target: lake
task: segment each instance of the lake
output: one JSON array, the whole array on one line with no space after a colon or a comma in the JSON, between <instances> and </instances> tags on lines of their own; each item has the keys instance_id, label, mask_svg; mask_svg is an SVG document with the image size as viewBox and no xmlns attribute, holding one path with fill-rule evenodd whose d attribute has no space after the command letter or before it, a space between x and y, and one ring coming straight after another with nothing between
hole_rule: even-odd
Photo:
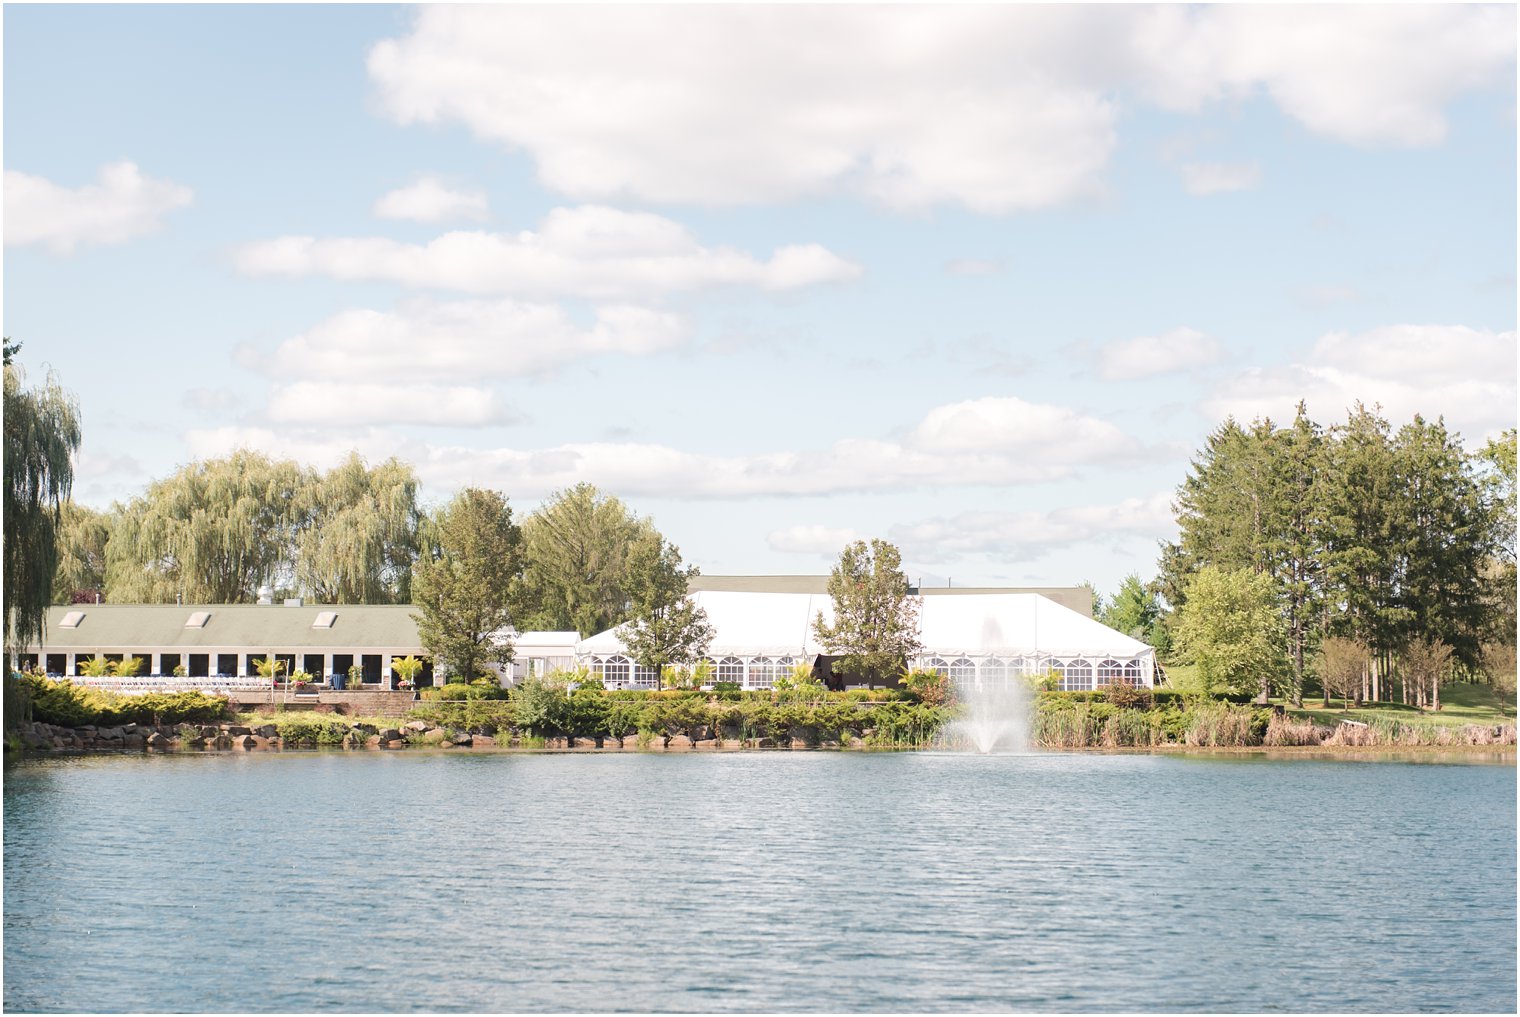
<instances>
[{"instance_id":1,"label":"lake","mask_svg":"<svg viewBox=\"0 0 1520 1017\"><path fill-rule=\"evenodd\" d=\"M21 762L4 772L4 1004L6 1011L1073 1011L1515 1011L1516 999L1516 770L1514 766L1167 755L758 752L723 754L508 754L408 751L94 757Z\"/></svg>"}]
</instances>

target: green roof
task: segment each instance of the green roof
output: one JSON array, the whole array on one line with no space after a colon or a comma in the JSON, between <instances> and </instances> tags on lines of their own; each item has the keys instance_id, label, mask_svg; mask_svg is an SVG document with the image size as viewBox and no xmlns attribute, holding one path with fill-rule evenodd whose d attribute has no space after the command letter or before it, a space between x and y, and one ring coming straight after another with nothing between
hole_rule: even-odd
<instances>
[{"instance_id":1,"label":"green roof","mask_svg":"<svg viewBox=\"0 0 1520 1017\"><path fill-rule=\"evenodd\" d=\"M358 648L418 652L421 647L412 605L149 605L83 604L49 608L43 644L49 653L73 650L132 650L140 648L185 649L238 647L287 651ZM312 627L321 612L332 612L336 615L330 628ZM186 627L193 613L208 612L204 627ZM77 627L65 627L63 623L72 612L81 614Z\"/></svg>"}]
</instances>

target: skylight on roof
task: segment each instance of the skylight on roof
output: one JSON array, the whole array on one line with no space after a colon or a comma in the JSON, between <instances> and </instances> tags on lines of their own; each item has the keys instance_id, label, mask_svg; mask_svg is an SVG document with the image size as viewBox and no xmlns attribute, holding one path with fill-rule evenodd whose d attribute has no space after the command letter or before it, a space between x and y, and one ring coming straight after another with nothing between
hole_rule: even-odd
<instances>
[{"instance_id":1,"label":"skylight on roof","mask_svg":"<svg viewBox=\"0 0 1520 1017\"><path fill-rule=\"evenodd\" d=\"M317 628L331 629L334 625L337 616L337 612L331 611L324 611L318 613L312 627Z\"/></svg>"},{"instance_id":2,"label":"skylight on roof","mask_svg":"<svg viewBox=\"0 0 1520 1017\"><path fill-rule=\"evenodd\" d=\"M69 611L59 623L60 628L78 628L84 617L84 612L80 611Z\"/></svg>"},{"instance_id":3,"label":"skylight on roof","mask_svg":"<svg viewBox=\"0 0 1520 1017\"><path fill-rule=\"evenodd\" d=\"M209 620L212 612L206 611L200 611L191 613L185 625L186 628L204 628Z\"/></svg>"}]
</instances>

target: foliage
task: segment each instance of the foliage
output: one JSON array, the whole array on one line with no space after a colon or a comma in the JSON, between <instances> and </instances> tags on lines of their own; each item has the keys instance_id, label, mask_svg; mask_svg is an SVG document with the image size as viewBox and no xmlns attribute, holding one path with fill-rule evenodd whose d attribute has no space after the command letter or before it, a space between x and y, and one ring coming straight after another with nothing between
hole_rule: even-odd
<instances>
[{"instance_id":1,"label":"foliage","mask_svg":"<svg viewBox=\"0 0 1520 1017\"><path fill-rule=\"evenodd\" d=\"M414 684L417 677L425 669L425 662L414 655L409 654L403 658L392 658L392 668L401 679L410 684Z\"/></svg>"},{"instance_id":2,"label":"foliage","mask_svg":"<svg viewBox=\"0 0 1520 1017\"><path fill-rule=\"evenodd\" d=\"M1137 574L1132 573L1123 579L1119 589L1095 617L1105 625L1133 638L1144 641L1152 646L1156 645L1161 610L1157 595L1142 583Z\"/></svg>"},{"instance_id":3,"label":"foliage","mask_svg":"<svg viewBox=\"0 0 1520 1017\"><path fill-rule=\"evenodd\" d=\"M69 500L63 503L57 537L58 560L53 581L53 603L60 604L87 602L105 590L106 550L112 526L112 516Z\"/></svg>"},{"instance_id":4,"label":"foliage","mask_svg":"<svg viewBox=\"0 0 1520 1017\"><path fill-rule=\"evenodd\" d=\"M1416 705L1440 709L1439 689L1442 683L1449 680L1453 659L1453 648L1437 640L1413 639L1403 650L1401 657L1405 679L1416 691Z\"/></svg>"},{"instance_id":5,"label":"foliage","mask_svg":"<svg viewBox=\"0 0 1520 1017\"><path fill-rule=\"evenodd\" d=\"M509 625L509 590L512 577L520 570L521 536L505 497L496 491L468 488L460 491L439 515L435 527L438 544L436 551L416 563L413 581L419 636L441 674L469 678L479 675L488 662L504 665L511 660L511 644L497 635Z\"/></svg>"},{"instance_id":6,"label":"foliage","mask_svg":"<svg viewBox=\"0 0 1520 1017\"><path fill-rule=\"evenodd\" d=\"M134 656L129 654L113 664L110 672L117 677L133 677L141 675L144 671L147 663L146 658Z\"/></svg>"},{"instance_id":7,"label":"foliage","mask_svg":"<svg viewBox=\"0 0 1520 1017\"><path fill-rule=\"evenodd\" d=\"M25 676L19 679L26 687L31 700L34 720L69 727L89 725L112 726L128 723L150 724L195 723L213 723L225 716L228 700L221 696L212 696L199 692L150 693L127 695L39 676Z\"/></svg>"},{"instance_id":8,"label":"foliage","mask_svg":"<svg viewBox=\"0 0 1520 1017\"><path fill-rule=\"evenodd\" d=\"M570 706L566 683L561 676L552 673L544 676L532 675L518 683L511 691L510 699L514 706L516 723L524 731L541 736L563 730L570 717Z\"/></svg>"},{"instance_id":9,"label":"foliage","mask_svg":"<svg viewBox=\"0 0 1520 1017\"><path fill-rule=\"evenodd\" d=\"M950 695L950 683L946 675L934 669L910 668L905 671L900 680L900 686L914 701L934 705L942 705L949 701Z\"/></svg>"},{"instance_id":10,"label":"foliage","mask_svg":"<svg viewBox=\"0 0 1520 1017\"><path fill-rule=\"evenodd\" d=\"M1341 636L1329 636L1322 641L1319 653L1319 672L1327 704L1331 695L1336 695L1343 699L1343 706L1348 706L1352 700L1360 701L1371 655L1370 649L1361 641Z\"/></svg>"},{"instance_id":11,"label":"foliage","mask_svg":"<svg viewBox=\"0 0 1520 1017\"><path fill-rule=\"evenodd\" d=\"M106 677L112 673L112 663L105 658L96 656L88 658L78 663L78 670L80 675L86 677Z\"/></svg>"},{"instance_id":12,"label":"foliage","mask_svg":"<svg viewBox=\"0 0 1520 1017\"><path fill-rule=\"evenodd\" d=\"M239 450L227 458L191 463L169 477L152 483L145 494L120 509L106 549L107 599L124 603L174 603L177 597L188 603L235 603L252 601L260 584L274 584L291 559L300 517L297 499L306 475L293 461L276 462L257 452Z\"/></svg>"},{"instance_id":13,"label":"foliage","mask_svg":"<svg viewBox=\"0 0 1520 1017\"><path fill-rule=\"evenodd\" d=\"M1276 588L1268 576L1243 570L1228 570L1206 565L1186 584L1186 600L1176 627L1177 649L1184 661L1193 664L1209 692L1244 692L1256 687L1265 696L1287 675L1283 618L1278 608Z\"/></svg>"},{"instance_id":14,"label":"foliage","mask_svg":"<svg viewBox=\"0 0 1520 1017\"><path fill-rule=\"evenodd\" d=\"M73 459L82 437L77 404L50 373L44 386L26 390L22 368L13 362L13 354L20 347L7 342L4 369L3 410L4 437L3 576L0 592L3 602L6 647L17 650L36 641L43 629L46 608L52 602L54 579L58 564L57 540L63 504L68 497L73 483Z\"/></svg>"},{"instance_id":15,"label":"foliage","mask_svg":"<svg viewBox=\"0 0 1520 1017\"><path fill-rule=\"evenodd\" d=\"M859 540L844 548L830 575L827 589L833 601L834 623L825 624L821 611L813 623L814 634L830 653L842 655L838 667L879 684L886 676L899 672L918 649L918 600L911 595L898 548L885 540L873 539L869 544Z\"/></svg>"},{"instance_id":16,"label":"foliage","mask_svg":"<svg viewBox=\"0 0 1520 1017\"><path fill-rule=\"evenodd\" d=\"M640 665L659 671L668 665L689 663L706 653L714 634L705 612L687 595L689 580L698 573L694 567L682 568L679 550L651 529L638 535L627 555L625 585L632 617L619 631L631 658Z\"/></svg>"},{"instance_id":17,"label":"foliage","mask_svg":"<svg viewBox=\"0 0 1520 1017\"><path fill-rule=\"evenodd\" d=\"M309 474L300 486L297 502L300 516L295 543L294 573L299 589L319 603L409 603L412 566L418 552L421 516L415 501L418 483L413 467L393 458L370 469L355 451L343 463L322 475Z\"/></svg>"},{"instance_id":18,"label":"foliage","mask_svg":"<svg viewBox=\"0 0 1520 1017\"><path fill-rule=\"evenodd\" d=\"M481 683L467 683L454 681L440 686L420 690L420 697L426 701L451 701L506 699L506 691L498 686Z\"/></svg>"},{"instance_id":19,"label":"foliage","mask_svg":"<svg viewBox=\"0 0 1520 1017\"><path fill-rule=\"evenodd\" d=\"M523 525L523 562L520 579L514 584L513 612L520 629L575 630L584 636L604 631L628 620L629 591L628 560L632 548L642 540L659 539L651 523L637 518L618 498L601 495L594 486L583 483L555 494L527 518Z\"/></svg>"},{"instance_id":20,"label":"foliage","mask_svg":"<svg viewBox=\"0 0 1520 1017\"><path fill-rule=\"evenodd\" d=\"M1120 709L1141 710L1148 710L1155 704L1154 695L1148 686L1137 684L1121 679L1115 679L1102 688L1102 693L1105 701Z\"/></svg>"},{"instance_id":21,"label":"foliage","mask_svg":"<svg viewBox=\"0 0 1520 1017\"><path fill-rule=\"evenodd\" d=\"M254 665L259 676L275 681L284 673L285 661L275 656L254 658Z\"/></svg>"}]
</instances>

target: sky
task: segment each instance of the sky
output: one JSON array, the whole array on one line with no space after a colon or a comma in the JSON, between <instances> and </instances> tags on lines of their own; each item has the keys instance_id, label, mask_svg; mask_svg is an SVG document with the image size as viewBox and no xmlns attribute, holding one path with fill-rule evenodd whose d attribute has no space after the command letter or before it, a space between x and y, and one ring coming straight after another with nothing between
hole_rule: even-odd
<instances>
[{"instance_id":1,"label":"sky","mask_svg":"<svg viewBox=\"0 0 1520 1017\"><path fill-rule=\"evenodd\" d=\"M1153 577L1159 543L1176 536L1170 501L1197 451L1225 418L1290 420L1299 400L1327 427L1362 400L1398 424L1439 415L1473 448L1516 421L1516 15L1513 6L1197 7L1000 6L7 6L4 10L4 326L33 382L51 370L82 406L75 500L104 509L191 462L246 447L327 469L356 449L371 464L395 456L414 464L430 506L468 484L502 490L519 513L584 480L652 519L705 574L824 573L848 540L881 536L899 545L909 575L929 585L1070 585L1085 580L1110 593L1128 573Z\"/></svg>"}]
</instances>

